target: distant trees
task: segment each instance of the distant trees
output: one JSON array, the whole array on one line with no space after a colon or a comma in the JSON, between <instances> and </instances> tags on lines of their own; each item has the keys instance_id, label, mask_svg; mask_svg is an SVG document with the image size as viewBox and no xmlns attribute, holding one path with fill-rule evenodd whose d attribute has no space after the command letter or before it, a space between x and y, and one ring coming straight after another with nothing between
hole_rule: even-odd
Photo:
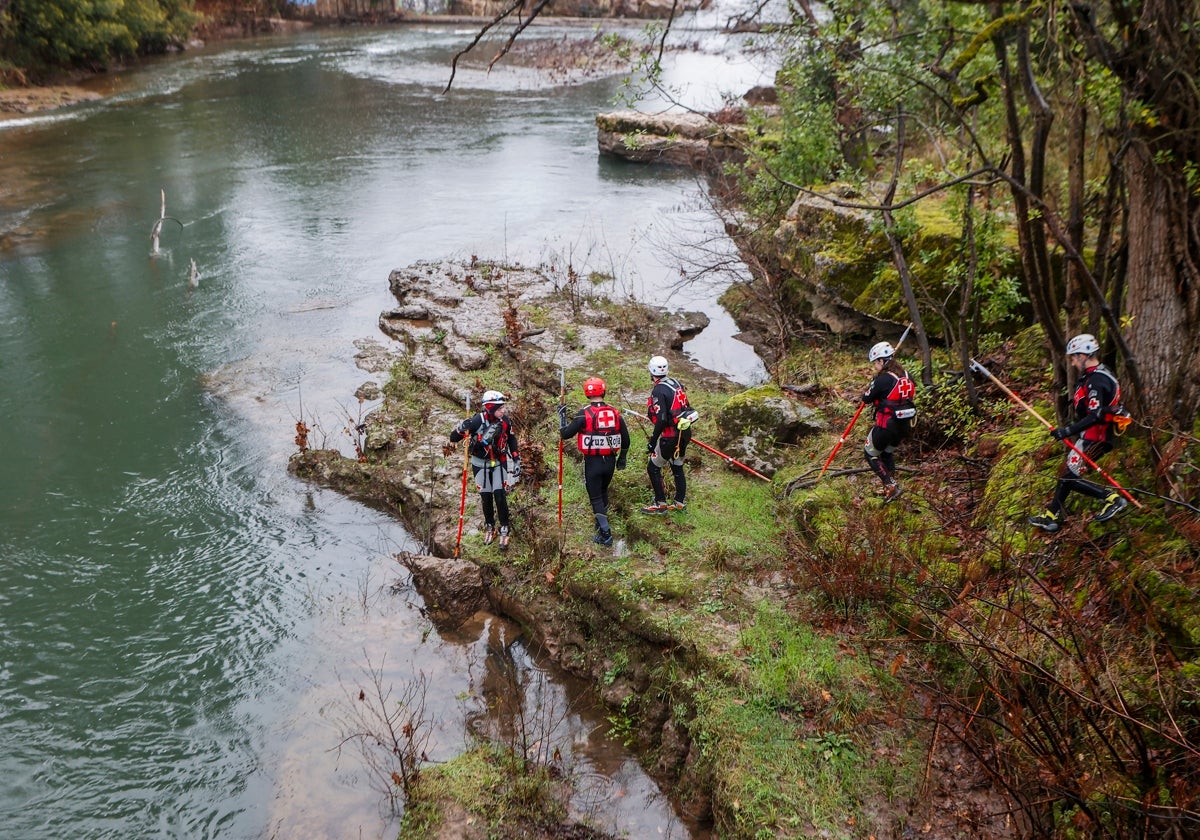
<instances>
[{"instance_id":1,"label":"distant trees","mask_svg":"<svg viewBox=\"0 0 1200 840\"><path fill-rule=\"evenodd\" d=\"M0 4L0 49L7 66L22 68L35 77L66 68L100 69L114 61L136 55L163 52L170 44L183 42L196 19L192 0L3 0Z\"/></svg>"}]
</instances>

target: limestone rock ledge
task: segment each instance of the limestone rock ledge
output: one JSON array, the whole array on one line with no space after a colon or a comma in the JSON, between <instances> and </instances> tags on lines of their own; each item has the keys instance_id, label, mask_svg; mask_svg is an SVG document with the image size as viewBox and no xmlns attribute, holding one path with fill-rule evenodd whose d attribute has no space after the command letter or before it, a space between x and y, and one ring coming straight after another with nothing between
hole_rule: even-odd
<instances>
[{"instance_id":1,"label":"limestone rock ledge","mask_svg":"<svg viewBox=\"0 0 1200 840\"><path fill-rule=\"evenodd\" d=\"M656 163L687 167L706 172L716 172L727 162L743 159L747 128L743 125L719 123L707 115L692 113L648 114L630 110L599 114L596 118L598 146L600 153L639 163Z\"/></svg>"}]
</instances>

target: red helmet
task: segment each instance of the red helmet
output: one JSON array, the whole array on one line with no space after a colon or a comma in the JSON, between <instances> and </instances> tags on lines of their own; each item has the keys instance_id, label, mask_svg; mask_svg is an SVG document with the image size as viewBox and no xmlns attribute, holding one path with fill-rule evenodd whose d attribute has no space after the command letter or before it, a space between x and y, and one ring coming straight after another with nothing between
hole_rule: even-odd
<instances>
[{"instance_id":1,"label":"red helmet","mask_svg":"<svg viewBox=\"0 0 1200 840\"><path fill-rule=\"evenodd\" d=\"M587 379L584 383L584 390L585 394L588 398L603 397L606 392L606 384L602 379L595 377Z\"/></svg>"}]
</instances>

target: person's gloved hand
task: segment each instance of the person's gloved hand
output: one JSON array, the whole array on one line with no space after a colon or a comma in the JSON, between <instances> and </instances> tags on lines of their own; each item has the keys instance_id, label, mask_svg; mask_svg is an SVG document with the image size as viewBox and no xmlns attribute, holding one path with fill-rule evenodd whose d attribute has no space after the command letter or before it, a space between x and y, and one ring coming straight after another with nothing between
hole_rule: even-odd
<instances>
[{"instance_id":1,"label":"person's gloved hand","mask_svg":"<svg viewBox=\"0 0 1200 840\"><path fill-rule=\"evenodd\" d=\"M564 428L568 425L567 416L567 407L564 405L559 405L557 410L560 420L560 428Z\"/></svg>"},{"instance_id":2,"label":"person's gloved hand","mask_svg":"<svg viewBox=\"0 0 1200 840\"><path fill-rule=\"evenodd\" d=\"M1069 435L1065 428L1057 427L1050 430L1050 435L1056 440L1060 441L1069 436Z\"/></svg>"},{"instance_id":3,"label":"person's gloved hand","mask_svg":"<svg viewBox=\"0 0 1200 840\"><path fill-rule=\"evenodd\" d=\"M624 451L618 456L615 466L617 470L624 470L626 467L626 455Z\"/></svg>"},{"instance_id":4,"label":"person's gloved hand","mask_svg":"<svg viewBox=\"0 0 1200 840\"><path fill-rule=\"evenodd\" d=\"M648 441L646 450L647 454L653 455L657 448L657 441Z\"/></svg>"}]
</instances>

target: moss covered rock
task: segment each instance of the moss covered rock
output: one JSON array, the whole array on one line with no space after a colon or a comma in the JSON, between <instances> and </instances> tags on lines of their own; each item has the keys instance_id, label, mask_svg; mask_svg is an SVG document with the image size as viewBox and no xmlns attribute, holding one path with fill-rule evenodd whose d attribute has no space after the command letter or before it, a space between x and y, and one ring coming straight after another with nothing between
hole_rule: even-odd
<instances>
[{"instance_id":1,"label":"moss covered rock","mask_svg":"<svg viewBox=\"0 0 1200 840\"><path fill-rule=\"evenodd\" d=\"M777 472L785 459L783 452L777 448L781 445L793 445L806 436L826 432L827 424L813 410L789 397L775 384L767 384L750 389L732 397L716 415L717 443L727 454L768 476Z\"/></svg>"}]
</instances>

